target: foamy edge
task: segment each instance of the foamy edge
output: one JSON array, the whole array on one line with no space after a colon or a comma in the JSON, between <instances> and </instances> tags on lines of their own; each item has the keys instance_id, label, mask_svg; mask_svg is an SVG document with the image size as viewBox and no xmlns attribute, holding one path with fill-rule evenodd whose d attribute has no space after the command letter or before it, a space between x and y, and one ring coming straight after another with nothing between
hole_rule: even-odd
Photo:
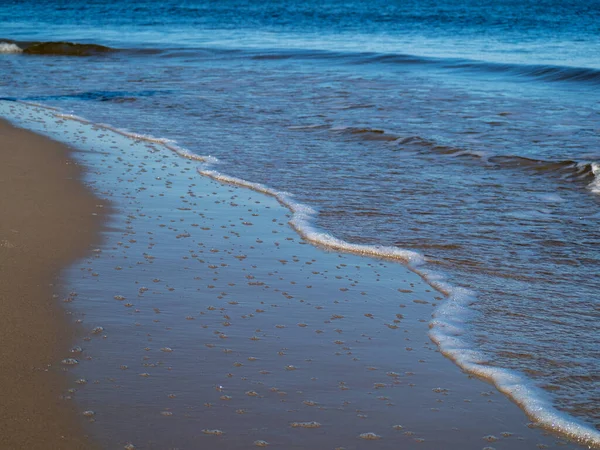
<instances>
[{"instance_id":1,"label":"foamy edge","mask_svg":"<svg viewBox=\"0 0 600 450\"><path fill-rule=\"evenodd\" d=\"M429 337L438 345L442 354L453 361L466 372L490 382L501 392L513 400L537 426L565 436L574 441L592 448L600 448L600 432L557 410L552 404L545 391L532 385L531 381L517 372L508 369L486 365L486 360L483 354L474 350L462 336L466 335L464 325L468 317L472 317L474 313L469 307L475 300L472 292L464 289L450 287L444 283L432 282L428 280L433 287L443 292L447 292L447 300L437 308L430 323Z\"/></svg>"},{"instance_id":2,"label":"foamy edge","mask_svg":"<svg viewBox=\"0 0 600 450\"><path fill-rule=\"evenodd\" d=\"M23 51L20 47L13 43L4 42L0 42L0 53L22 53Z\"/></svg>"},{"instance_id":3,"label":"foamy edge","mask_svg":"<svg viewBox=\"0 0 600 450\"><path fill-rule=\"evenodd\" d=\"M486 361L483 354L474 350L463 337L467 334L465 325L476 313L470 306L476 301L475 294L470 290L450 285L441 274L421 267L426 259L417 252L401 249L397 247L352 244L316 229L310 223L316 213L313 209L292 199L291 194L273 189L265 185L226 175L214 170L207 169L206 165L217 163L218 159L211 156L200 156L178 146L173 140L130 132L104 124L98 124L74 115L60 113L54 108L36 104L35 107L48 110L55 117L66 120L71 120L111 131L134 140L150 142L161 145L182 157L204 163L197 170L199 174L220 182L247 188L272 197L293 213L289 224L303 239L317 246L341 252L399 261L405 264L434 288L446 296L447 300L436 308L430 326L429 336L438 346L443 354L468 373L489 381L500 391L516 402L537 426L561 434L578 443L600 449L600 432L555 409L544 391L532 385L530 380L514 371L485 365ZM592 163L595 179L589 187L594 192L600 194L600 164ZM16 102L30 107L24 102Z\"/></svg>"},{"instance_id":4,"label":"foamy edge","mask_svg":"<svg viewBox=\"0 0 600 450\"><path fill-rule=\"evenodd\" d=\"M316 213L313 209L292 199L291 194L273 189L259 183L254 183L238 178L226 175L216 171L199 168L198 173L220 182L248 188L273 197L290 210L293 215L289 222L291 226L303 239L316 245L343 252L402 261L412 267L416 267L424 262L424 258L416 252L405 250L395 247L352 244L335 237L330 234L319 231L309 224Z\"/></svg>"},{"instance_id":5,"label":"foamy edge","mask_svg":"<svg viewBox=\"0 0 600 450\"><path fill-rule=\"evenodd\" d=\"M184 158L201 162L214 164L218 162L217 158L210 156L201 156L191 152L177 145L175 141L164 138L157 138L150 135L146 135L132 132L114 127L110 125L101 123L95 123L88 120L72 114L56 113L56 112L52 114L58 118L66 120L72 120L98 128L106 129L123 136L138 141L144 141L160 145L174 152ZM48 108L45 106L37 105L35 106L52 110L54 108Z\"/></svg>"}]
</instances>

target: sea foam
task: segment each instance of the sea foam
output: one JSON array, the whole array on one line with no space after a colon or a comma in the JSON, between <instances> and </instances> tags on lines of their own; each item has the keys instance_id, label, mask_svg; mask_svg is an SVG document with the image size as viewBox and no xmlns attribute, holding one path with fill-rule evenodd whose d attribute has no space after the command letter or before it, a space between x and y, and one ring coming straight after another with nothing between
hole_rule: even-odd
<instances>
[{"instance_id":1,"label":"sea foam","mask_svg":"<svg viewBox=\"0 0 600 450\"><path fill-rule=\"evenodd\" d=\"M1 42L0 43L0 53L22 53L23 51L20 47L13 43Z\"/></svg>"},{"instance_id":2,"label":"sea foam","mask_svg":"<svg viewBox=\"0 0 600 450\"><path fill-rule=\"evenodd\" d=\"M217 171L198 168L200 174L221 182L245 187L276 198L281 204L289 209L293 214L289 223L296 232L307 241L326 248L343 252L395 260L400 260L411 267L415 267L423 263L424 259L419 253L390 246L383 246L352 244L335 237L330 234L319 231L312 226L311 222L316 212L308 206L293 200L291 194L273 189L259 183L250 182L242 179L226 175Z\"/></svg>"}]
</instances>

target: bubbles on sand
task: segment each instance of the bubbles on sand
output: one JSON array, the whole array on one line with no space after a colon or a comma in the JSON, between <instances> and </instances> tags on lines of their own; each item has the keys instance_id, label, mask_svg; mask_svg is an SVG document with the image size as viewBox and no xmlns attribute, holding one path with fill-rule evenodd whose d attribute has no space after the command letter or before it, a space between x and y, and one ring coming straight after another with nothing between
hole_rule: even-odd
<instances>
[{"instance_id":1,"label":"bubbles on sand","mask_svg":"<svg viewBox=\"0 0 600 450\"><path fill-rule=\"evenodd\" d=\"M311 422L293 422L289 425L293 428L320 428L321 426L322 425L318 422L314 421L309 421Z\"/></svg>"},{"instance_id":2,"label":"bubbles on sand","mask_svg":"<svg viewBox=\"0 0 600 450\"><path fill-rule=\"evenodd\" d=\"M202 432L207 435L220 436L224 434L225 433L221 430L217 429L203 429Z\"/></svg>"},{"instance_id":3,"label":"bubbles on sand","mask_svg":"<svg viewBox=\"0 0 600 450\"><path fill-rule=\"evenodd\" d=\"M359 435L359 438L366 440L378 440L382 438L381 436L376 434L377 433L370 432L366 432L368 433L363 433Z\"/></svg>"},{"instance_id":4,"label":"bubbles on sand","mask_svg":"<svg viewBox=\"0 0 600 450\"><path fill-rule=\"evenodd\" d=\"M303 404L309 406L317 406L318 404L317 402L310 400L307 400L303 401Z\"/></svg>"},{"instance_id":5,"label":"bubbles on sand","mask_svg":"<svg viewBox=\"0 0 600 450\"><path fill-rule=\"evenodd\" d=\"M64 365L71 366L79 364L79 362L77 359L71 358L67 358L65 359L64 359L60 362Z\"/></svg>"},{"instance_id":6,"label":"bubbles on sand","mask_svg":"<svg viewBox=\"0 0 600 450\"><path fill-rule=\"evenodd\" d=\"M308 206L295 201L289 193L276 190L262 184L252 182L201 167L197 171L202 175L221 182L248 188L275 198L281 204L290 210L293 214L289 223L304 240L337 251L348 253L371 256L401 261L414 266L422 264L424 260L422 256L416 252L395 247L352 244L337 238L329 234L317 230L311 224L315 211Z\"/></svg>"}]
</instances>

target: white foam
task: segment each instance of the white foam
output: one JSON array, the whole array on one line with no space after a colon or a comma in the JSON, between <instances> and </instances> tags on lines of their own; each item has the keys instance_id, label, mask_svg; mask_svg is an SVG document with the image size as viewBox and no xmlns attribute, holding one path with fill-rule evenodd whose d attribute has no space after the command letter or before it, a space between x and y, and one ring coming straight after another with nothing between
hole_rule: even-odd
<instances>
[{"instance_id":1,"label":"white foam","mask_svg":"<svg viewBox=\"0 0 600 450\"><path fill-rule=\"evenodd\" d=\"M45 105L29 101L19 100L19 103L26 105L32 106L37 108L41 108L53 111L59 111L59 109Z\"/></svg>"},{"instance_id":2,"label":"white foam","mask_svg":"<svg viewBox=\"0 0 600 450\"><path fill-rule=\"evenodd\" d=\"M22 49L15 44L14 43L0 42L0 53L22 53L23 51Z\"/></svg>"},{"instance_id":3,"label":"white foam","mask_svg":"<svg viewBox=\"0 0 600 450\"><path fill-rule=\"evenodd\" d=\"M337 238L327 233L316 230L310 223L315 213L313 209L292 199L289 193L275 190L262 184L250 182L242 179L226 175L216 171L198 168L200 174L221 182L245 187L276 198L281 204L289 209L293 214L289 223L296 232L307 241L329 249L343 252L403 261L412 267L416 267L424 262L423 256L415 252L400 249L396 247L352 244Z\"/></svg>"},{"instance_id":4,"label":"white foam","mask_svg":"<svg viewBox=\"0 0 600 450\"><path fill-rule=\"evenodd\" d=\"M79 122L112 131L123 136L139 141L149 142L158 144L178 154L178 155L187 159L214 164L218 163L218 158L208 155L204 156L198 155L177 145L174 140L163 138L157 138L150 135L140 134L117 128L107 124L95 123L71 114L54 113L55 117L67 120L71 120ZM51 110L54 108L37 105Z\"/></svg>"},{"instance_id":5,"label":"white foam","mask_svg":"<svg viewBox=\"0 0 600 450\"><path fill-rule=\"evenodd\" d=\"M464 370L469 373L492 382L498 390L508 396L519 405L536 425L554 432L565 435L571 439L591 448L600 448L600 432L589 426L579 422L573 418L556 410L543 390L532 385L530 380L516 372L503 368L487 365L488 362L483 354L474 350L470 340L465 339L466 333L465 321L474 314L473 309L469 307L476 300L469 291L458 288L450 288L448 299L437 308L430 323L430 337L438 346L443 355L451 359Z\"/></svg>"}]
</instances>

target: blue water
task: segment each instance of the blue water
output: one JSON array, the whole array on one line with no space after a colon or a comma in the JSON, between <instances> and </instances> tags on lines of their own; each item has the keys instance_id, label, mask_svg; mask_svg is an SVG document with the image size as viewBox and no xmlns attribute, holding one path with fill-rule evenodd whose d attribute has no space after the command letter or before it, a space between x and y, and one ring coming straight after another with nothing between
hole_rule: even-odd
<instances>
[{"instance_id":1,"label":"blue water","mask_svg":"<svg viewBox=\"0 0 600 450\"><path fill-rule=\"evenodd\" d=\"M209 2L205 1L30 1L2 2L0 9L0 97L38 103L129 131L175 140L179 146L199 155L211 155L220 160L213 170L294 194L294 199L317 210L314 226L349 243L404 248L420 253L427 262L422 269L444 274L448 285L468 290L460 305L472 314L459 323L448 311L440 311L437 320L459 327L462 345L447 353L466 367L460 355L476 349L480 365L513 371L544 392L559 411L600 430L600 300L600 165L600 1L346 1ZM108 46L114 50L84 56L23 54L34 42L65 41ZM434 323L433 333L443 347L447 334Z\"/></svg>"}]
</instances>

